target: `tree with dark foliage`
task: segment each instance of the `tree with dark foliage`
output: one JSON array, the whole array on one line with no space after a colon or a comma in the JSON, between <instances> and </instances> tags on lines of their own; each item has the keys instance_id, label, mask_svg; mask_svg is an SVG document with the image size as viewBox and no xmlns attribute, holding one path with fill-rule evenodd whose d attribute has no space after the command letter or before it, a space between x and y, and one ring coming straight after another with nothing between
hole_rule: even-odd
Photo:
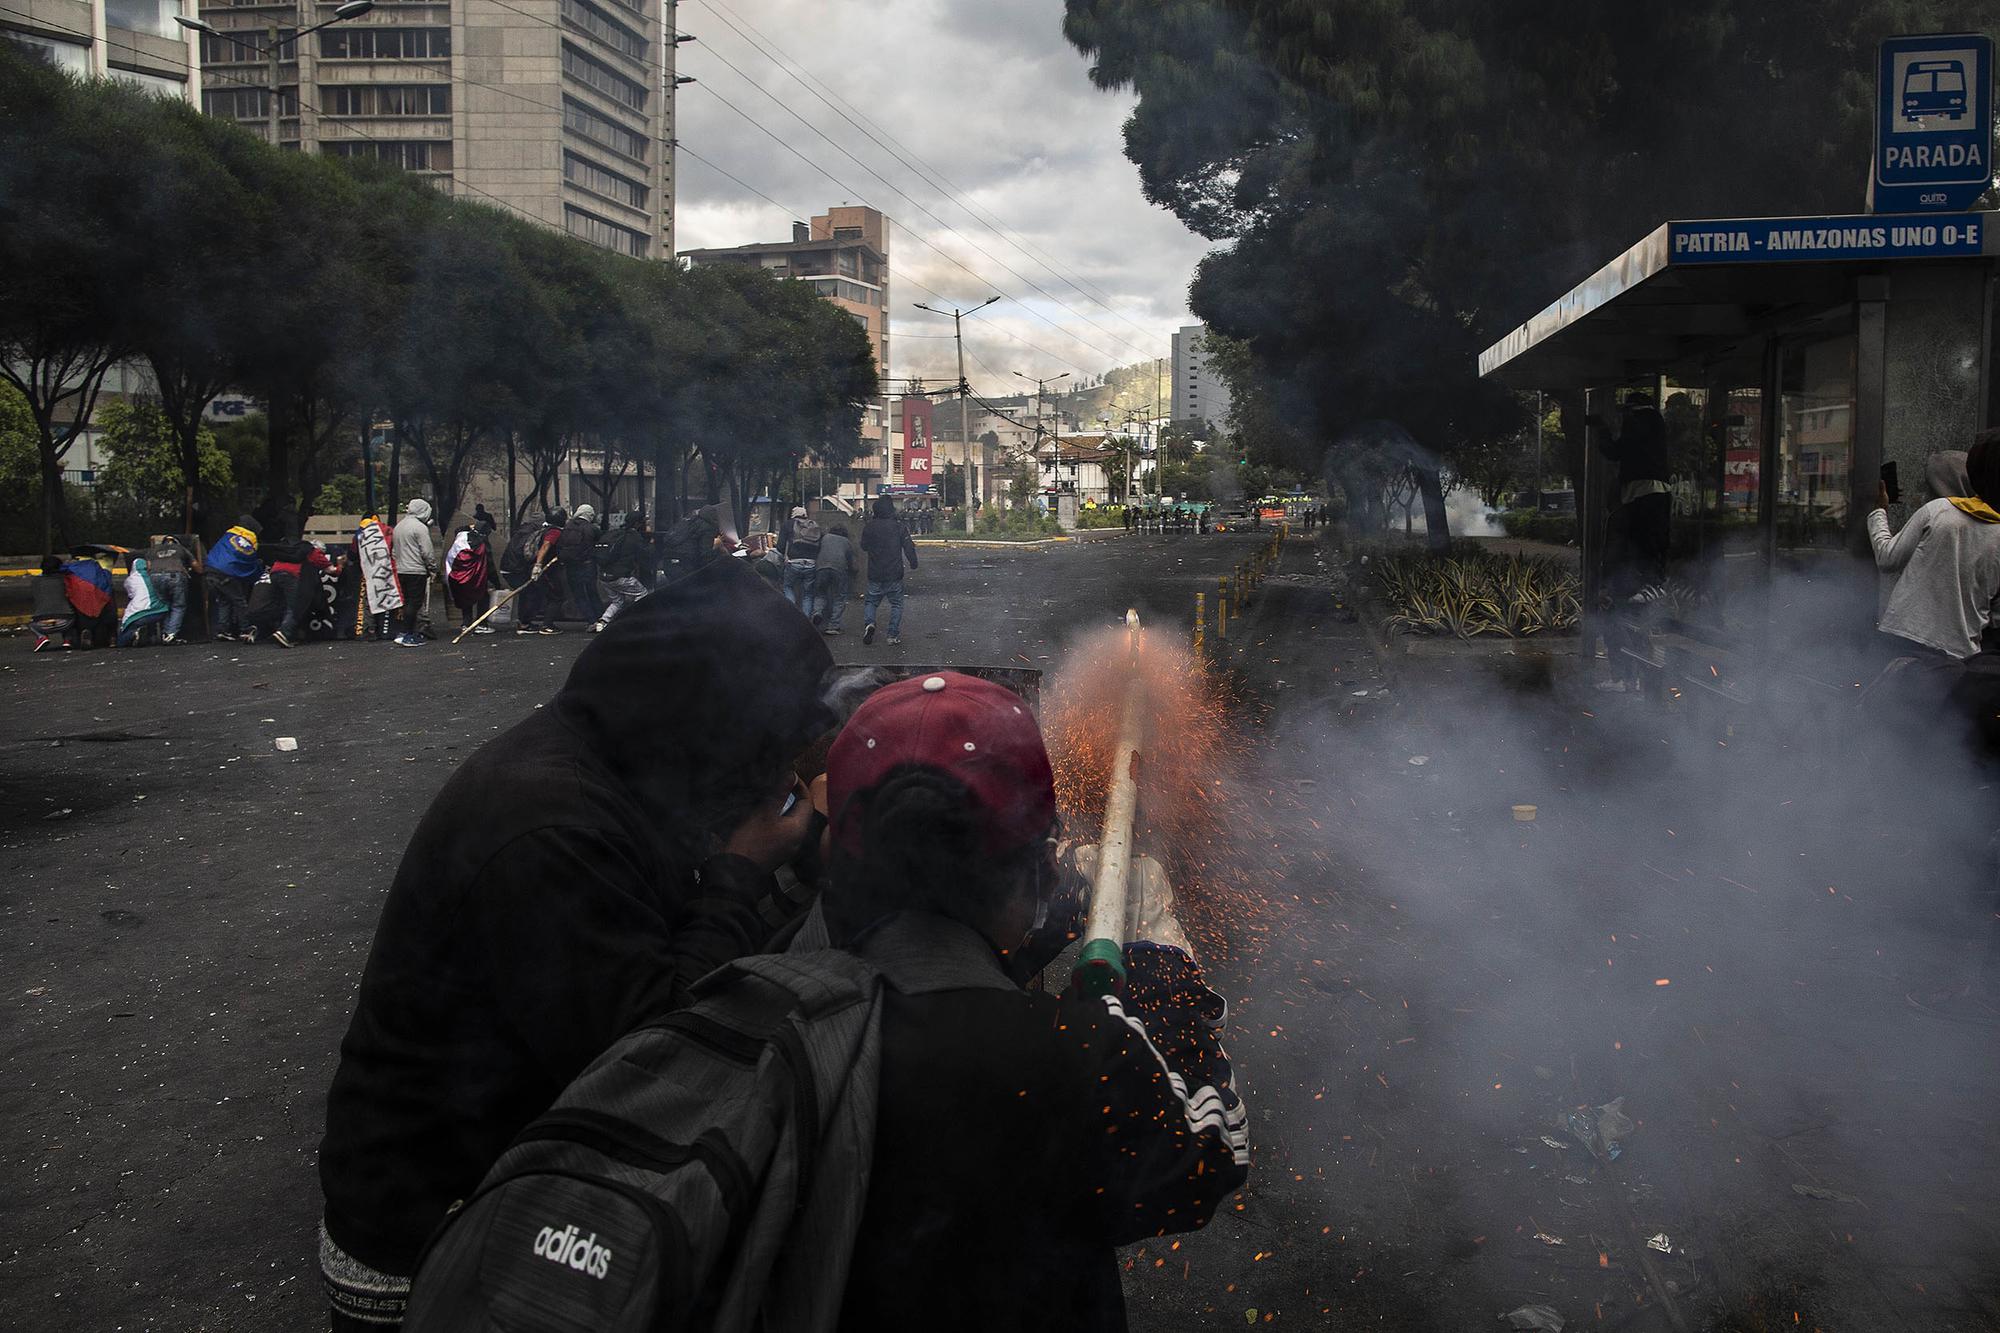
<instances>
[{"instance_id":1,"label":"tree with dark foliage","mask_svg":"<svg viewBox=\"0 0 2000 1333\"><path fill-rule=\"evenodd\" d=\"M1203 260L1192 288L1192 309L1216 331L1249 343L1255 371L1288 416L1312 424L1313 452L1367 418L1395 421L1433 457L1518 428L1522 409L1510 395L1475 378L1477 352L1667 217L1832 213L1859 209L1868 151L1874 44L1894 32L1990 28L1991 5L1859 0L1602 5L1575 0L1499 0L1467 6L1424 0L1068 0L1065 35L1091 58L1094 82L1140 95L1124 136L1147 193L1204 237L1232 243ZM1434 538L1444 530L1436 463L1421 469Z\"/></svg>"}]
</instances>

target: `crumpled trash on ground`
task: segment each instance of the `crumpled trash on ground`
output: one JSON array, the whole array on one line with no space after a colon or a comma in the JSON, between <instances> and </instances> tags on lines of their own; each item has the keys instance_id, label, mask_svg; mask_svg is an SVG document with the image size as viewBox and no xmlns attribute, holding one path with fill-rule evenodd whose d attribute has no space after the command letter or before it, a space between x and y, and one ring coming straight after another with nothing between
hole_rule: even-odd
<instances>
[{"instance_id":1,"label":"crumpled trash on ground","mask_svg":"<svg viewBox=\"0 0 2000 1333\"><path fill-rule=\"evenodd\" d=\"M1662 1232L1650 1237L1646 1242L1647 1248L1670 1254L1674 1251L1669 1237L1666 1233Z\"/></svg>"},{"instance_id":2,"label":"crumpled trash on ground","mask_svg":"<svg viewBox=\"0 0 2000 1333\"><path fill-rule=\"evenodd\" d=\"M1566 1323L1565 1319L1551 1307L1546 1305L1526 1305L1500 1315L1500 1319L1508 1322L1510 1328L1517 1330L1544 1330L1548 1333L1561 1333Z\"/></svg>"},{"instance_id":3,"label":"crumpled trash on ground","mask_svg":"<svg viewBox=\"0 0 2000 1333\"><path fill-rule=\"evenodd\" d=\"M1622 1141L1636 1131L1637 1124L1622 1112L1625 1098L1621 1097L1595 1108L1568 1112L1565 1125L1573 1137L1595 1155L1609 1161L1616 1161L1623 1151Z\"/></svg>"}]
</instances>

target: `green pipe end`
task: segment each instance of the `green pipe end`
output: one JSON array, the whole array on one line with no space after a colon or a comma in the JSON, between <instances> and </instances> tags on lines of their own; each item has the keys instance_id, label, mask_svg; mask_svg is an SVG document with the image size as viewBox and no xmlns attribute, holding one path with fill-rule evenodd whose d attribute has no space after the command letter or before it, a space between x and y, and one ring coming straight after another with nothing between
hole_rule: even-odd
<instances>
[{"instance_id":1,"label":"green pipe end","mask_svg":"<svg viewBox=\"0 0 2000 1333\"><path fill-rule=\"evenodd\" d=\"M1115 940L1096 938L1086 942L1079 953L1076 970L1082 990L1087 994L1101 995L1110 993L1126 976L1122 947Z\"/></svg>"}]
</instances>

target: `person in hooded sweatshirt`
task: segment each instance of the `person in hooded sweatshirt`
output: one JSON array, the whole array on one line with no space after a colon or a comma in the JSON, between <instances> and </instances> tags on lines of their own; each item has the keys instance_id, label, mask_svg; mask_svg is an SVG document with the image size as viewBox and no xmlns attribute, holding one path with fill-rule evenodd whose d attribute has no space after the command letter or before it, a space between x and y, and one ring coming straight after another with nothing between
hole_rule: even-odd
<instances>
[{"instance_id":1,"label":"person in hooded sweatshirt","mask_svg":"<svg viewBox=\"0 0 2000 1333\"><path fill-rule=\"evenodd\" d=\"M252 517L244 514L208 551L204 561L204 575L211 601L211 637L220 641L233 641L241 637L255 637L248 618L248 598L252 584L262 575L263 566L257 552L261 525Z\"/></svg>"},{"instance_id":2,"label":"person in hooded sweatshirt","mask_svg":"<svg viewBox=\"0 0 2000 1333\"><path fill-rule=\"evenodd\" d=\"M392 537L394 567L402 595L403 631L394 641L400 646L421 646L426 642L417 631L427 604L427 587L439 572L438 556L428 526L432 511L429 501L417 497L406 503L404 517L396 524Z\"/></svg>"},{"instance_id":3,"label":"person in hooded sweatshirt","mask_svg":"<svg viewBox=\"0 0 2000 1333\"><path fill-rule=\"evenodd\" d=\"M560 535L558 548L569 602L569 611L574 618L594 623L602 612L596 596L596 548L601 536L594 507L586 503L578 505Z\"/></svg>"},{"instance_id":4,"label":"person in hooded sweatshirt","mask_svg":"<svg viewBox=\"0 0 2000 1333\"><path fill-rule=\"evenodd\" d=\"M648 595L591 640L553 701L470 756L439 792L409 843L383 909L330 1093L318 1165L325 1202L320 1258L338 1330L394 1326L426 1238L455 1201L467 1197L509 1142L594 1058L631 1027L683 1004L691 983L725 961L761 949L772 933L758 906L778 893L773 872L801 852L814 819L810 800L786 801L797 785L793 761L833 725L820 683L832 660L820 636L740 562L724 561Z\"/></svg>"},{"instance_id":5,"label":"person in hooded sweatshirt","mask_svg":"<svg viewBox=\"0 0 2000 1333\"><path fill-rule=\"evenodd\" d=\"M1982 633L1991 619L1994 599L2000 592L2000 430L1982 431L1965 457L1964 474L1959 476L1950 459L1935 459L1927 469L1927 484L1942 491L1913 514L1898 532L1889 531L1887 485L1878 486L1878 506L1866 518L1878 570L1897 576L1880 613L1878 629L1896 639L1899 652L1918 651L1959 663L1979 652Z\"/></svg>"}]
</instances>

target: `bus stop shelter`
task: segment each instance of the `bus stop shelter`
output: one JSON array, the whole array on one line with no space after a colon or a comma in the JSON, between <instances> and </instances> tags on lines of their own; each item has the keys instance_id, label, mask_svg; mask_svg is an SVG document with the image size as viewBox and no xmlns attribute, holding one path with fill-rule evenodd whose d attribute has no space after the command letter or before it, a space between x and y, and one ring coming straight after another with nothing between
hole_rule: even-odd
<instances>
[{"instance_id":1,"label":"bus stop shelter","mask_svg":"<svg viewBox=\"0 0 2000 1333\"><path fill-rule=\"evenodd\" d=\"M1738 663L1810 656L1825 675L1830 647L1868 655L1879 590L1865 529L1884 461L1895 461L1905 497L1893 523L1924 502L1925 461L1936 451L1963 448L1995 418L1994 275L2000 247L1987 212L1944 215L1674 221L1660 227L1481 354L1478 372L1497 383L1582 400L1584 415L1615 423L1620 398L1642 389L1662 408L1672 462L1673 534L1665 603L1651 618L1682 643L1727 650ZM1615 468L1599 451L1601 424L1586 429L1584 472L1577 482L1588 624L1604 625L1606 532Z\"/></svg>"}]
</instances>

